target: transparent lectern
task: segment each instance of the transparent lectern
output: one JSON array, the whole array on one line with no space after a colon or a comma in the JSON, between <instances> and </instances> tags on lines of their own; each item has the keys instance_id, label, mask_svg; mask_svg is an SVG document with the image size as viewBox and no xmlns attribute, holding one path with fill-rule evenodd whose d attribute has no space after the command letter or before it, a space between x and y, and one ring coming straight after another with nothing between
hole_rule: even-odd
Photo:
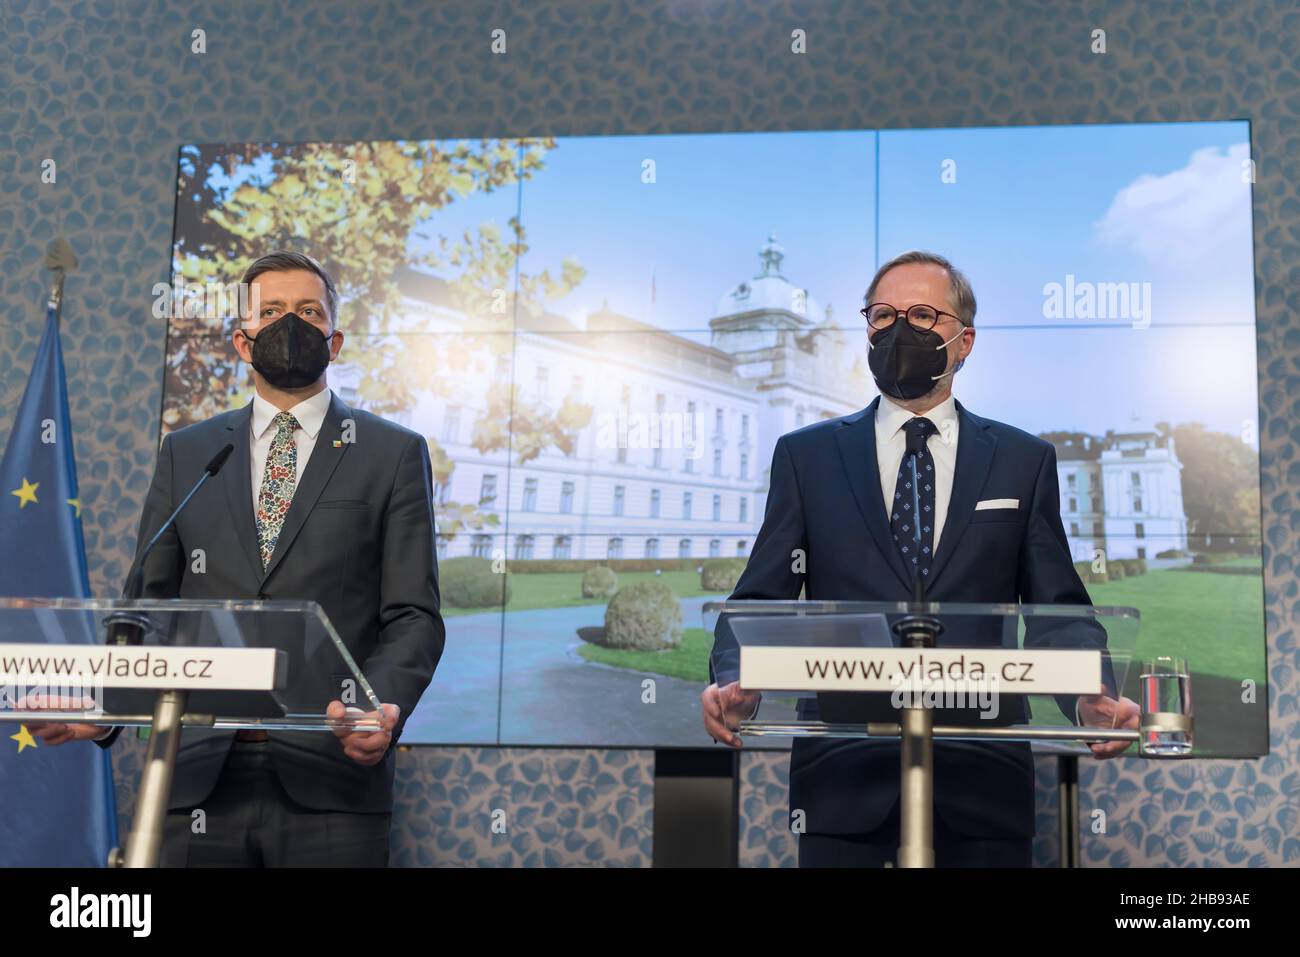
<instances>
[{"instance_id":1,"label":"transparent lectern","mask_svg":"<svg viewBox=\"0 0 1300 957\"><path fill-rule=\"evenodd\" d=\"M1137 753L1148 758L1188 758L1194 746L1189 674L1182 660L1157 654L1144 661L1137 657L1139 616L1135 609L1068 605L814 601L715 601L704 605L705 626L716 635L710 670L720 687L737 681L744 691L762 693L756 709L731 727L740 735L781 739L803 737L899 740L901 825L898 864L905 867L933 867L934 741L1031 741L1035 748L1071 757L1089 753L1086 742L1138 743ZM1085 704L1082 718L1075 708L1081 696L1101 693L1123 695L1141 705L1136 729L1103 720ZM1077 854L1077 779L1062 773L1062 862Z\"/></svg>"},{"instance_id":2,"label":"transparent lectern","mask_svg":"<svg viewBox=\"0 0 1300 957\"><path fill-rule=\"evenodd\" d=\"M188 729L218 731L249 729L326 732L339 728L377 731L380 701L318 604L276 601L14 599L0 599L0 723L59 722L120 726L149 726L152 730L140 783L133 823L124 853L115 848L109 865L140 867L157 866L168 797L183 733ZM327 706L337 699L348 709L344 718L327 718Z\"/></svg>"}]
</instances>

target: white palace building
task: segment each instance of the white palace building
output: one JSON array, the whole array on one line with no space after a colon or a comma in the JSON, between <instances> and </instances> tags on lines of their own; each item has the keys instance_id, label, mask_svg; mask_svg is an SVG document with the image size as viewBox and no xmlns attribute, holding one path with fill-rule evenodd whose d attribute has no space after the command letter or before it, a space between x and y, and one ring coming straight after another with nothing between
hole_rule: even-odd
<instances>
[{"instance_id":1,"label":"white palace building","mask_svg":"<svg viewBox=\"0 0 1300 957\"><path fill-rule=\"evenodd\" d=\"M1162 551L1188 549L1188 523L1183 504L1181 472L1183 467L1177 456L1173 436L1162 436L1154 427L1134 421L1123 430L1109 432L1101 441L1090 438L1057 446L1062 519L1076 560L1092 560L1099 550L1109 559L1154 558Z\"/></svg>"},{"instance_id":2,"label":"white palace building","mask_svg":"<svg viewBox=\"0 0 1300 957\"><path fill-rule=\"evenodd\" d=\"M497 348L454 350L456 369L441 371L410 412L394 417L437 443L453 464L449 479L435 485L435 507L472 506L499 517L499 524L438 537L439 557L467 555L521 559L694 558L747 556L763 517L771 456L778 437L803 425L857 411L875 391L866 367L865 336L852 345L807 291L782 275L783 251L772 235L759 252L760 272L730 288L705 322L688 327L709 330L708 345L605 309L588 315L585 330L554 314L518 317L514 333L475 333L469 320L454 308L447 281L409 268L398 276L406 314L434 339L497 342ZM1146 557L1168 548L1187 548L1179 465L1171 442L1151 432L1133 432L1058 450L1063 514L1077 560L1092 559L1094 548L1106 548L1108 557ZM521 403L554 412L567 400L591 407L591 421L577 432L571 455L550 444L526 463L504 449L482 453L473 444L476 423L484 417L490 385L511 375ZM347 402L357 399L347 367L331 370L332 384Z\"/></svg>"}]
</instances>

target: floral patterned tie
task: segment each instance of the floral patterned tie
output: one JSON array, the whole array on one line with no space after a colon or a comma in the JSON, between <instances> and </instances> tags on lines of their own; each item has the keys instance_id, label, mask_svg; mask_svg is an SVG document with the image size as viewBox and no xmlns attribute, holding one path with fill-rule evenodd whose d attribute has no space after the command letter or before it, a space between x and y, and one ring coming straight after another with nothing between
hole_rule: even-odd
<instances>
[{"instance_id":1,"label":"floral patterned tie","mask_svg":"<svg viewBox=\"0 0 1300 957\"><path fill-rule=\"evenodd\" d=\"M271 422L278 427L270 447L259 494L256 524L262 564L264 569L268 566L273 553L295 490L297 477L295 431L300 425L289 412L279 412Z\"/></svg>"}]
</instances>

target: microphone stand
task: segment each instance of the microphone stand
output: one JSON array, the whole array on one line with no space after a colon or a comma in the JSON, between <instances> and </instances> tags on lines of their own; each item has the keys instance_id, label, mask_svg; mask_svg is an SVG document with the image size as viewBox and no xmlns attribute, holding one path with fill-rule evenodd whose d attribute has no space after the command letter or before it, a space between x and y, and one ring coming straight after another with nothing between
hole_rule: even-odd
<instances>
[{"instance_id":1,"label":"microphone stand","mask_svg":"<svg viewBox=\"0 0 1300 957\"><path fill-rule=\"evenodd\" d=\"M216 475L233 450L233 445L227 445L208 463L202 476L150 540L142 551L123 597L130 602L139 599L143 591L144 569L148 556L193 497L208 480ZM106 616L104 622L108 630L106 643L112 645L140 645L144 637L154 626L148 615L138 611L120 610Z\"/></svg>"},{"instance_id":2,"label":"microphone stand","mask_svg":"<svg viewBox=\"0 0 1300 957\"><path fill-rule=\"evenodd\" d=\"M158 691L147 751L141 775L132 827L125 848L112 848L108 862L110 867L156 867L160 859L167 807L188 699L188 691L171 689ZM136 568L125 591L127 600L138 599L143 589L145 563L152 550L200 488L217 473L233 451L233 445L227 444L210 461L198 481L141 551ZM141 644L146 633L154 627L148 615L137 611L123 610L106 617L109 644Z\"/></svg>"}]
</instances>

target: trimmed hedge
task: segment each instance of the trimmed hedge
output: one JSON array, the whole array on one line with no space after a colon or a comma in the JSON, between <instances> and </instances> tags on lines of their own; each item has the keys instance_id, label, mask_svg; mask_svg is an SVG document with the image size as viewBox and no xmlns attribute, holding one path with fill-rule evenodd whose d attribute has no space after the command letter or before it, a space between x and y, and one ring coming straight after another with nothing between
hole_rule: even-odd
<instances>
[{"instance_id":1,"label":"trimmed hedge","mask_svg":"<svg viewBox=\"0 0 1300 957\"><path fill-rule=\"evenodd\" d=\"M438 566L439 589L442 601L451 608L480 608L499 607L509 602L511 591L511 577L508 571L498 574L492 569L492 560L484 557L465 556L442 560Z\"/></svg>"},{"instance_id":2,"label":"trimmed hedge","mask_svg":"<svg viewBox=\"0 0 1300 957\"><path fill-rule=\"evenodd\" d=\"M734 558L716 558L703 561L700 574L700 586L702 590L707 591L731 593L734 589L746 566L746 560Z\"/></svg>"},{"instance_id":3,"label":"trimmed hedge","mask_svg":"<svg viewBox=\"0 0 1300 957\"><path fill-rule=\"evenodd\" d=\"M1121 580L1128 577L1133 577L1147 572L1147 564L1145 559L1135 558L1133 559L1109 559L1105 564L1106 572L1101 573L1093 572L1091 561L1079 561L1072 564L1083 582L1087 584Z\"/></svg>"},{"instance_id":4,"label":"trimmed hedge","mask_svg":"<svg viewBox=\"0 0 1300 957\"><path fill-rule=\"evenodd\" d=\"M597 566L586 570L583 574L581 582L581 593L584 598L595 598L606 599L612 597L617 591L617 576L614 571L607 567Z\"/></svg>"},{"instance_id":5,"label":"trimmed hedge","mask_svg":"<svg viewBox=\"0 0 1300 957\"><path fill-rule=\"evenodd\" d=\"M699 568L703 559L695 558L642 558L638 559L544 559L508 560L507 564L511 571L518 574L584 572L595 567L605 567L617 572L674 571L694 571Z\"/></svg>"},{"instance_id":6,"label":"trimmed hedge","mask_svg":"<svg viewBox=\"0 0 1300 957\"><path fill-rule=\"evenodd\" d=\"M1258 577L1262 574L1262 566L1243 566L1216 564L1202 564L1200 565L1190 565L1175 567L1172 571L1185 572L1251 576Z\"/></svg>"},{"instance_id":7,"label":"trimmed hedge","mask_svg":"<svg viewBox=\"0 0 1300 957\"><path fill-rule=\"evenodd\" d=\"M602 644L607 647L624 649L656 651L674 648L680 643L683 632L682 614L679 600L667 584L659 581L646 581L633 584L617 592L607 606Z\"/></svg>"},{"instance_id":8,"label":"trimmed hedge","mask_svg":"<svg viewBox=\"0 0 1300 957\"><path fill-rule=\"evenodd\" d=\"M1108 575L1104 572L1099 573L1092 570L1092 565L1091 561L1081 561L1072 563L1083 584L1104 583L1109 580Z\"/></svg>"}]
</instances>

